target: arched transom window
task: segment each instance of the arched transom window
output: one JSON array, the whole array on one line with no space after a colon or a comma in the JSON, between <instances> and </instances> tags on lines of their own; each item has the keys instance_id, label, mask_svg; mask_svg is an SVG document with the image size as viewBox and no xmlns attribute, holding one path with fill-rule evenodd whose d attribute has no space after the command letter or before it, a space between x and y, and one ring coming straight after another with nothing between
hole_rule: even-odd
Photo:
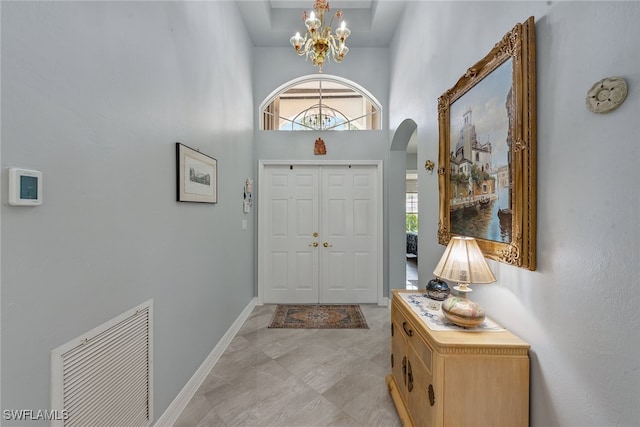
<instances>
[{"instance_id":1,"label":"arched transom window","mask_svg":"<svg viewBox=\"0 0 640 427\"><path fill-rule=\"evenodd\" d=\"M296 131L301 130L366 130L381 129L380 105L377 100L363 88L352 82L338 77L325 75L313 75L300 78L287 83L276 90L264 101L261 107L261 129L266 130Z\"/></svg>"}]
</instances>

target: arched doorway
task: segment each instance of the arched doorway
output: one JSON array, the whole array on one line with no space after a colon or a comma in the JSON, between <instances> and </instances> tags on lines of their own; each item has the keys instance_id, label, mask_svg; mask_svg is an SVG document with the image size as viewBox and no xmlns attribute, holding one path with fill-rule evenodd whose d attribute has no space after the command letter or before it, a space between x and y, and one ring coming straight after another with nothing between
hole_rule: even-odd
<instances>
[{"instance_id":1,"label":"arched doorway","mask_svg":"<svg viewBox=\"0 0 640 427\"><path fill-rule=\"evenodd\" d=\"M389 277L390 289L406 288L407 274L406 243L407 239L406 228L406 203L407 171L408 167L417 169L417 165L411 165L411 159L415 159L416 155L407 151L415 151L414 147L417 134L417 124L411 119L405 119L398 127L395 132L391 143L389 161L389 195L388 199L389 231L389 252L388 256L389 262Z\"/></svg>"}]
</instances>

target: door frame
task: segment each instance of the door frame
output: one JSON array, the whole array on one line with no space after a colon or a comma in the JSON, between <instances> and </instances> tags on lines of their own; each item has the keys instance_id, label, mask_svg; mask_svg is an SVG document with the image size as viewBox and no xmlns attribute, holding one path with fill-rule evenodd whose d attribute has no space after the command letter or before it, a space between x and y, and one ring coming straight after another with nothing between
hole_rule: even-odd
<instances>
[{"instance_id":1,"label":"door frame","mask_svg":"<svg viewBox=\"0 0 640 427\"><path fill-rule=\"evenodd\" d=\"M257 305L263 305L264 301L264 285L263 280L265 268L265 249L264 247L266 239L264 235L266 229L265 218L265 213L261 208L265 202L263 192L259 190L264 178L264 171L266 166L331 166L350 165L375 166L376 172L377 196L378 200L377 211L377 231L378 235L377 250L377 297L378 305L384 306L388 305L388 299L384 297L383 293L384 271L384 231L383 227L384 221L383 164L383 160L355 160L351 161L343 160L258 160L258 180L257 184L258 190L258 273L257 279L258 295Z\"/></svg>"}]
</instances>

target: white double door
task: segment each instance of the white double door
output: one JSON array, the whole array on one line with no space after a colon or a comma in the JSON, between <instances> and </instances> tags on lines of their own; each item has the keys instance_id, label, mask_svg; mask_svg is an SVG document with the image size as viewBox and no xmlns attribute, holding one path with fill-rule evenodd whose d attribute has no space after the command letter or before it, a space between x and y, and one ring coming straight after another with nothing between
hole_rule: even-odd
<instances>
[{"instance_id":1,"label":"white double door","mask_svg":"<svg viewBox=\"0 0 640 427\"><path fill-rule=\"evenodd\" d=\"M381 288L380 243L381 198L378 165L265 165L262 176L260 214L259 292L264 303L374 303L378 301L378 292Z\"/></svg>"}]
</instances>

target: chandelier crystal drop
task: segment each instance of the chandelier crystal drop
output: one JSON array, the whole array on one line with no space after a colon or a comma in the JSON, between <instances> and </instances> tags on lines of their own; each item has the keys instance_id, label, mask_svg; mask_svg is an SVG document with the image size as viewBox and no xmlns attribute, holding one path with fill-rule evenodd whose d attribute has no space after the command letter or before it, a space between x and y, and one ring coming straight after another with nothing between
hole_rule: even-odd
<instances>
[{"instance_id":1,"label":"chandelier crystal drop","mask_svg":"<svg viewBox=\"0 0 640 427\"><path fill-rule=\"evenodd\" d=\"M299 56L306 56L306 58L310 58L314 66L318 66L319 72L322 73L322 66L325 60L329 61L331 57L336 62L340 63L350 50L344 43L351 33L343 20L343 14L341 10L335 13L332 17L328 25L325 26L325 13L330 11L329 2L325 0L314 0L314 10L308 16L306 10L303 14L303 20L307 29L303 38L298 31L289 41ZM342 22L333 35L331 26L335 18Z\"/></svg>"}]
</instances>

